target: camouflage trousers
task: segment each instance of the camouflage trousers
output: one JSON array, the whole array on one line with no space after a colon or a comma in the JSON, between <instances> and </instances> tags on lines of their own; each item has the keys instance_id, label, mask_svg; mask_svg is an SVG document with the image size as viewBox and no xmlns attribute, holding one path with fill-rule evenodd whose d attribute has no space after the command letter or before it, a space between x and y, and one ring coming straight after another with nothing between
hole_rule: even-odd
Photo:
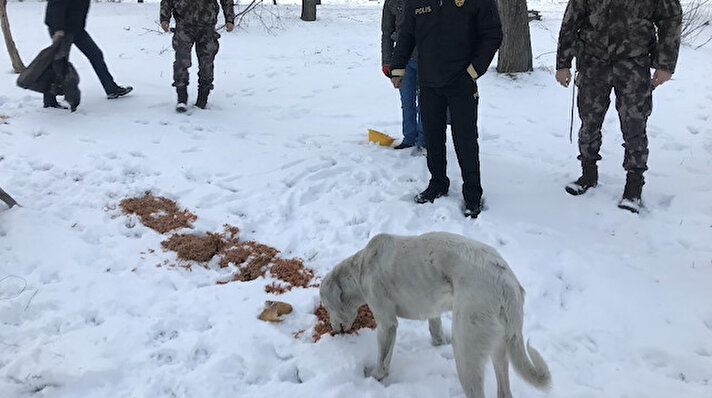
<instances>
[{"instance_id":1,"label":"camouflage trousers","mask_svg":"<svg viewBox=\"0 0 712 398\"><path fill-rule=\"evenodd\" d=\"M601 159L599 152L602 141L601 130L605 115L609 107L611 90L615 92L616 100L615 104L619 117L625 150L623 166L627 172L642 174L647 168L648 152L648 141L646 133L647 120L652 110L652 90L649 57L619 60L612 62L593 59L585 59L581 62L577 62L578 73L576 79L576 84L579 88L578 97L578 107L581 124L578 141L580 154L578 158L583 162L595 162Z\"/></svg>"},{"instance_id":2,"label":"camouflage trousers","mask_svg":"<svg viewBox=\"0 0 712 398\"><path fill-rule=\"evenodd\" d=\"M188 69L191 65L191 53L193 45L195 44L199 70L198 73L198 82L200 87L213 88L214 72L214 60L219 48L218 38L221 36L215 30L213 26L200 26L184 25L178 24L175 29L172 43L175 51L175 60L173 65L174 73L174 81L173 86L178 87L186 87L189 82L189 74Z\"/></svg>"}]
</instances>

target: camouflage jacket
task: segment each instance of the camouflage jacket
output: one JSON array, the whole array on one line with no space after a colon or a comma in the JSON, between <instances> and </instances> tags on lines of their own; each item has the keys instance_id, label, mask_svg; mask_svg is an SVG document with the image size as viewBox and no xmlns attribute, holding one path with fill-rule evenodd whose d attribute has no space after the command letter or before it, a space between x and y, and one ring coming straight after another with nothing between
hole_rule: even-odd
<instances>
[{"instance_id":1,"label":"camouflage jacket","mask_svg":"<svg viewBox=\"0 0 712 398\"><path fill-rule=\"evenodd\" d=\"M569 68L575 55L580 63L582 57L592 57L605 60L628 59L650 55L653 68L674 72L677 61L681 37L682 13L680 0L569 0L562 23L559 38L556 63L556 69Z\"/></svg>"},{"instance_id":2,"label":"camouflage jacket","mask_svg":"<svg viewBox=\"0 0 712 398\"><path fill-rule=\"evenodd\" d=\"M178 25L207 26L215 26L217 22L217 18L219 10L218 0L161 0L160 7L160 22L169 22L172 15ZM219 0L221 5L226 23L234 23L235 16L234 9L234 0Z\"/></svg>"},{"instance_id":3,"label":"camouflage jacket","mask_svg":"<svg viewBox=\"0 0 712 398\"><path fill-rule=\"evenodd\" d=\"M381 38L382 60L382 65L390 65L393 49L396 41L398 37L398 33L403 23L404 18L405 0L385 0L383 7L381 23L381 29L382 33ZM412 58L415 58L417 50L413 50Z\"/></svg>"}]
</instances>

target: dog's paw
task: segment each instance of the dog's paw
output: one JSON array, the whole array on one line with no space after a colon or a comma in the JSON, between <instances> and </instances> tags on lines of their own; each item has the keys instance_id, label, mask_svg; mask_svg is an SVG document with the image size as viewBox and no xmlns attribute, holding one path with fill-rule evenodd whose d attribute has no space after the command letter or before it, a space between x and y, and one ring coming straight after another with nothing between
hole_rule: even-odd
<instances>
[{"instance_id":1,"label":"dog's paw","mask_svg":"<svg viewBox=\"0 0 712 398\"><path fill-rule=\"evenodd\" d=\"M365 377L372 377L380 381L386 377L388 376L388 372L383 369L379 367L372 368L370 367L365 367L364 369L364 373Z\"/></svg>"}]
</instances>

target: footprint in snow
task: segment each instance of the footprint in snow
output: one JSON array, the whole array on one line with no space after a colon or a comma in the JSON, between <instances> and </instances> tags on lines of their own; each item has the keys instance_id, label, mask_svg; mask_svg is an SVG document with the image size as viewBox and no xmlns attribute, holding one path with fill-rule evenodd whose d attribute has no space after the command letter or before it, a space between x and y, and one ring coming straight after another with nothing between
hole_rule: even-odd
<instances>
[{"instance_id":1,"label":"footprint in snow","mask_svg":"<svg viewBox=\"0 0 712 398\"><path fill-rule=\"evenodd\" d=\"M33 162L29 165L33 171L48 171L52 169L53 165L49 163L45 163Z\"/></svg>"},{"instance_id":2,"label":"footprint in snow","mask_svg":"<svg viewBox=\"0 0 712 398\"><path fill-rule=\"evenodd\" d=\"M207 362L211 357L211 353L208 349L201 347L197 347L199 348L194 349L191 355L190 361L191 361L190 367L194 368Z\"/></svg>"},{"instance_id":3,"label":"footprint in snow","mask_svg":"<svg viewBox=\"0 0 712 398\"><path fill-rule=\"evenodd\" d=\"M666 210L670 208L672 202L675 197L675 195L662 195L660 199L658 201L658 206Z\"/></svg>"},{"instance_id":4,"label":"footprint in snow","mask_svg":"<svg viewBox=\"0 0 712 398\"><path fill-rule=\"evenodd\" d=\"M182 153L195 153L202 152L202 150L200 147L194 146L192 147L181 150Z\"/></svg>"},{"instance_id":5,"label":"footprint in snow","mask_svg":"<svg viewBox=\"0 0 712 398\"><path fill-rule=\"evenodd\" d=\"M174 340L178 338L180 334L177 330L160 330L153 334L152 339L155 345L161 345L170 341Z\"/></svg>"},{"instance_id":6,"label":"footprint in snow","mask_svg":"<svg viewBox=\"0 0 712 398\"><path fill-rule=\"evenodd\" d=\"M153 353L150 356L151 359L159 365L169 365L175 362L176 354L173 350L161 350L161 351Z\"/></svg>"},{"instance_id":7,"label":"footprint in snow","mask_svg":"<svg viewBox=\"0 0 712 398\"><path fill-rule=\"evenodd\" d=\"M678 142L668 142L663 144L661 147L664 150L677 152L689 149L689 146L686 145Z\"/></svg>"}]
</instances>

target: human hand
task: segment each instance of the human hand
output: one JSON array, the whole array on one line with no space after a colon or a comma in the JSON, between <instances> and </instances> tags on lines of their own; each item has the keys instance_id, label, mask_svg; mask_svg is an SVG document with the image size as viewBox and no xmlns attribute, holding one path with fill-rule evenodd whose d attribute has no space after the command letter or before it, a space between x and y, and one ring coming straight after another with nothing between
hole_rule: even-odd
<instances>
[{"instance_id":1,"label":"human hand","mask_svg":"<svg viewBox=\"0 0 712 398\"><path fill-rule=\"evenodd\" d=\"M653 75L651 80L653 87L657 87L670 80L672 76L672 72L666 70L656 69Z\"/></svg>"},{"instance_id":2,"label":"human hand","mask_svg":"<svg viewBox=\"0 0 712 398\"><path fill-rule=\"evenodd\" d=\"M395 89L396 88L400 88L403 78L400 76L393 76L392 78L391 76L391 81Z\"/></svg>"},{"instance_id":3,"label":"human hand","mask_svg":"<svg viewBox=\"0 0 712 398\"><path fill-rule=\"evenodd\" d=\"M234 28L234 23L229 23L228 21L225 26L227 32L232 32Z\"/></svg>"},{"instance_id":4,"label":"human hand","mask_svg":"<svg viewBox=\"0 0 712 398\"><path fill-rule=\"evenodd\" d=\"M169 32L169 22L167 21L162 21L160 24L164 32Z\"/></svg>"},{"instance_id":5,"label":"human hand","mask_svg":"<svg viewBox=\"0 0 712 398\"><path fill-rule=\"evenodd\" d=\"M385 76L389 78L391 77L390 72L391 70L390 65L382 65L382 71Z\"/></svg>"},{"instance_id":6,"label":"human hand","mask_svg":"<svg viewBox=\"0 0 712 398\"><path fill-rule=\"evenodd\" d=\"M59 40L65 36L64 31L60 30L58 31L57 31L52 35L52 39L53 43L55 43Z\"/></svg>"},{"instance_id":7,"label":"human hand","mask_svg":"<svg viewBox=\"0 0 712 398\"><path fill-rule=\"evenodd\" d=\"M568 87L571 81L572 75L570 69L571 68L564 68L556 71L555 77L557 81L558 82L564 87Z\"/></svg>"}]
</instances>

